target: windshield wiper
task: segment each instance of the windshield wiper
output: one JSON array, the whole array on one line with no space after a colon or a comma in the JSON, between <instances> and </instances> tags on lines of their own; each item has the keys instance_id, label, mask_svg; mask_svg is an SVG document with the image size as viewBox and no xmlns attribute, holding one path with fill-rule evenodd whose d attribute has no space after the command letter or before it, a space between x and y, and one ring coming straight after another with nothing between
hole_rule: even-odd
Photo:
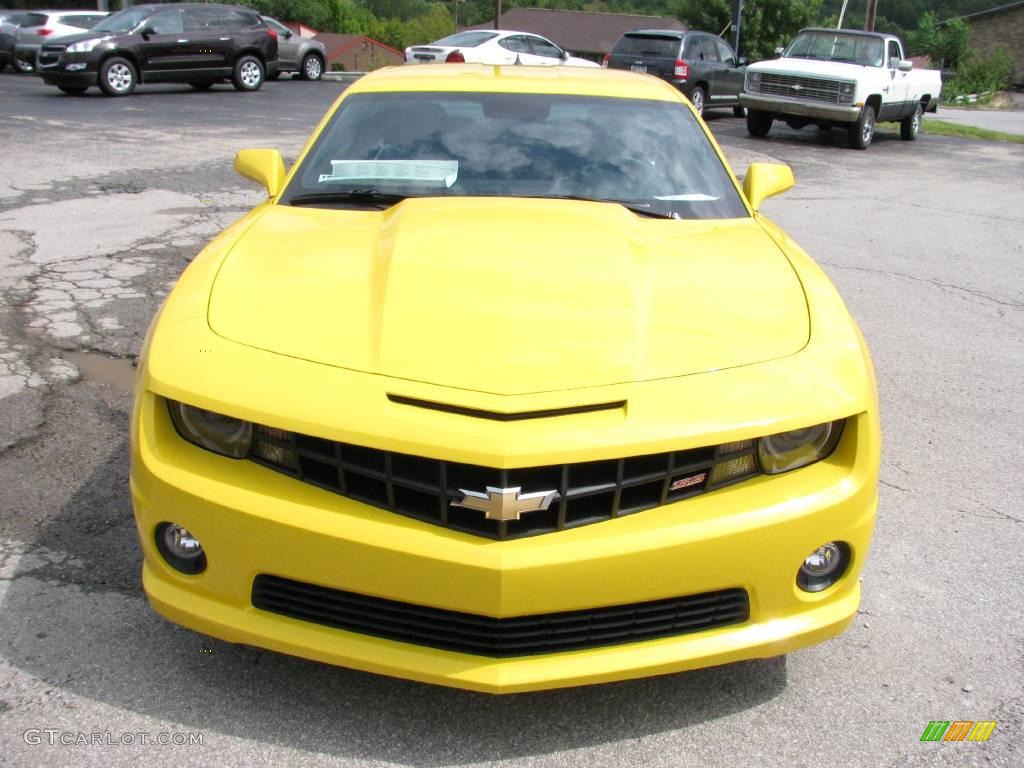
<instances>
[{"instance_id":1,"label":"windshield wiper","mask_svg":"<svg viewBox=\"0 0 1024 768\"><path fill-rule=\"evenodd\" d=\"M525 197L539 199L551 199L618 204L636 214L647 217L665 219L674 219L679 218L672 212L658 211L651 208L650 204L632 200L625 200L609 198L600 198L571 195L526 195L517 197Z\"/></svg>"},{"instance_id":2,"label":"windshield wiper","mask_svg":"<svg viewBox=\"0 0 1024 768\"><path fill-rule=\"evenodd\" d=\"M315 205L322 203L332 204L351 204L359 206L376 208L383 210L389 208L411 196L402 194L386 193L370 188L341 191L329 191L310 193L294 196L287 203L294 206Z\"/></svg>"}]
</instances>

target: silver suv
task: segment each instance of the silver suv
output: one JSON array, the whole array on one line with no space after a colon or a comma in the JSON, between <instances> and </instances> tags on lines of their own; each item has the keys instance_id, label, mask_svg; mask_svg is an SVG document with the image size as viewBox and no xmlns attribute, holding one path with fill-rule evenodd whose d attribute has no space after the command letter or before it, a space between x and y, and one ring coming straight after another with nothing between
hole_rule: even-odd
<instances>
[{"instance_id":1,"label":"silver suv","mask_svg":"<svg viewBox=\"0 0 1024 768\"><path fill-rule=\"evenodd\" d=\"M301 37L272 17L262 16L264 22L278 34L278 60L276 69L267 74L271 79L275 79L282 72L298 72L302 79L315 81L320 79L325 69L326 51L324 44L316 40Z\"/></svg>"},{"instance_id":2,"label":"silver suv","mask_svg":"<svg viewBox=\"0 0 1024 768\"><path fill-rule=\"evenodd\" d=\"M65 10L66 11L34 11L25 14L25 18L20 22L15 37L12 63L15 69L24 73L32 73L36 68L36 59L41 47L45 43L66 35L77 34L90 29L110 14L106 12Z\"/></svg>"}]
</instances>

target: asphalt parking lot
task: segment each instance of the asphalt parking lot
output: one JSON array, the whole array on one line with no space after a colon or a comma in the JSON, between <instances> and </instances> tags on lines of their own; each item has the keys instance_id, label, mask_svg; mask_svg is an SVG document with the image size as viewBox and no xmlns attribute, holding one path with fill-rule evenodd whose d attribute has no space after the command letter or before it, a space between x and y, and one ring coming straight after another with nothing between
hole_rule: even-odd
<instances>
[{"instance_id":1,"label":"asphalt parking lot","mask_svg":"<svg viewBox=\"0 0 1024 768\"><path fill-rule=\"evenodd\" d=\"M860 324L874 355L881 398L884 448L880 510L859 615L849 631L831 642L781 658L646 680L537 694L491 697L372 676L210 640L165 622L147 607L139 582L140 559L128 495L126 438L132 358L161 299L202 245L261 198L261 190L232 172L233 153L244 147L277 147L290 161L342 86L338 83L270 82L257 94L173 86L143 87L132 98L66 97L33 78L0 73L0 634L0 762L25 766L244 765L813 766L1024 766L1024 441L1024 188L1024 146L924 136L912 144L883 129L865 153L846 149L844 135L774 128L768 140L752 140L728 110L707 120L738 174L753 160L790 162L798 187L763 207L828 271ZM995 720L998 724L987 743L921 743L920 736L930 720ZM199 733L203 744L178 744ZM153 745L165 733L174 744Z\"/></svg>"}]
</instances>

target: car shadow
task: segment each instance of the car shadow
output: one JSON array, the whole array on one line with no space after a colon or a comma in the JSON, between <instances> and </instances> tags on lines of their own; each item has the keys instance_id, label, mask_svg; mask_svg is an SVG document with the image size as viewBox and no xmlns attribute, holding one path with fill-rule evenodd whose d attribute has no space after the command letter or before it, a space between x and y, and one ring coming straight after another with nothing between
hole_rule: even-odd
<instances>
[{"instance_id":1,"label":"car shadow","mask_svg":"<svg viewBox=\"0 0 1024 768\"><path fill-rule=\"evenodd\" d=\"M332 755L426 766L523 757L626 740L698 725L767 702L786 690L787 668L783 657L648 679L530 694L490 696L361 673L213 640L165 622L147 607L138 581L141 562L127 487L128 450L122 441L81 482L63 508L53 513L16 566L2 608L6 630L0 637L0 652L11 665L64 691L206 735L204 743L211 745L219 734Z\"/></svg>"}]
</instances>

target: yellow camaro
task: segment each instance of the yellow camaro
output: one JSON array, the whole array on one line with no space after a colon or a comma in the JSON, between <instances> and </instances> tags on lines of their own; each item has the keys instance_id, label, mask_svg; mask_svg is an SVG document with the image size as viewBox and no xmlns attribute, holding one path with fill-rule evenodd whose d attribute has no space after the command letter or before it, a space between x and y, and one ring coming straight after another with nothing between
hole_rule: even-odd
<instances>
[{"instance_id":1,"label":"yellow camaro","mask_svg":"<svg viewBox=\"0 0 1024 768\"><path fill-rule=\"evenodd\" d=\"M874 373L863 338L823 270L757 210L764 199L793 185L788 167L754 163L740 188L710 134L675 88L653 78L606 70L450 65L385 69L357 81L332 107L289 172L275 150L242 150L235 169L265 185L269 198L211 242L187 269L153 323L142 352L132 427L131 489L144 557L144 587L154 609L173 621L214 637L372 672L486 692L516 692L635 678L784 653L837 635L854 616L876 509L880 440Z\"/></svg>"}]
</instances>

